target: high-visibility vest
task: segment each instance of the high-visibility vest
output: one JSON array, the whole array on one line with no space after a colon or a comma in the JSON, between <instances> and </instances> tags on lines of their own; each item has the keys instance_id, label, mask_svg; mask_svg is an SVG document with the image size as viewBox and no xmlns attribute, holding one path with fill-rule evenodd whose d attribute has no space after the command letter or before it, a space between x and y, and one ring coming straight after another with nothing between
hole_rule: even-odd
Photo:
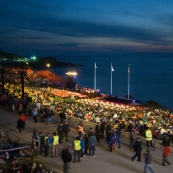
<instances>
[{"instance_id":1,"label":"high-visibility vest","mask_svg":"<svg viewBox=\"0 0 173 173\"><path fill-rule=\"evenodd\" d=\"M146 130L145 134L146 138L147 141L151 141L152 139L152 134L151 130Z\"/></svg>"},{"instance_id":2,"label":"high-visibility vest","mask_svg":"<svg viewBox=\"0 0 173 173\"><path fill-rule=\"evenodd\" d=\"M81 148L81 141L79 140L75 140L74 143L74 150L80 150Z\"/></svg>"},{"instance_id":3,"label":"high-visibility vest","mask_svg":"<svg viewBox=\"0 0 173 173\"><path fill-rule=\"evenodd\" d=\"M53 144L54 145L58 145L59 143L59 136L53 136L54 139Z\"/></svg>"},{"instance_id":4,"label":"high-visibility vest","mask_svg":"<svg viewBox=\"0 0 173 173\"><path fill-rule=\"evenodd\" d=\"M83 132L83 127L79 125L78 128L78 132L79 134L82 130Z\"/></svg>"}]
</instances>

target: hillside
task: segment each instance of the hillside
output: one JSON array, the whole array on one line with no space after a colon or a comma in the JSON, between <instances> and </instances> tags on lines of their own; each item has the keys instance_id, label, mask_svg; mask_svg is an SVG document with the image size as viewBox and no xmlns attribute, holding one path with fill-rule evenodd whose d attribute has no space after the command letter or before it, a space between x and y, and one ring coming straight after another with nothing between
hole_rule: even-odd
<instances>
[{"instance_id":1,"label":"hillside","mask_svg":"<svg viewBox=\"0 0 173 173\"><path fill-rule=\"evenodd\" d=\"M5 52L1 50L0 51L0 62L1 66L6 67L17 68L22 68L27 67L28 64L31 68L38 69L43 69L47 68L46 65L47 64L49 63L50 64L50 68L56 68L71 67L78 66L82 66L84 65L77 64L73 64L70 62L63 62L57 61L56 57L50 57L52 56L44 57L39 57L34 59L30 58L27 58L17 55Z\"/></svg>"}]
</instances>

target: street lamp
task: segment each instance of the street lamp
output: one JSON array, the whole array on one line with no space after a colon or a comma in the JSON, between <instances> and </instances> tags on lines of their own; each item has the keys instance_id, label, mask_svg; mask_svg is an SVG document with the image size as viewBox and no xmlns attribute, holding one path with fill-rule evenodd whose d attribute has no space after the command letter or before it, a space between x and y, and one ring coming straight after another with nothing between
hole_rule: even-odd
<instances>
[{"instance_id":1,"label":"street lamp","mask_svg":"<svg viewBox=\"0 0 173 173\"><path fill-rule=\"evenodd\" d=\"M77 74L77 72L67 72L66 75L68 75L68 80L66 84L67 87L69 88L73 88L76 84L77 83L73 81L74 76L78 75Z\"/></svg>"},{"instance_id":2,"label":"street lamp","mask_svg":"<svg viewBox=\"0 0 173 173\"><path fill-rule=\"evenodd\" d=\"M48 67L48 70L50 66L49 62L46 66Z\"/></svg>"}]
</instances>

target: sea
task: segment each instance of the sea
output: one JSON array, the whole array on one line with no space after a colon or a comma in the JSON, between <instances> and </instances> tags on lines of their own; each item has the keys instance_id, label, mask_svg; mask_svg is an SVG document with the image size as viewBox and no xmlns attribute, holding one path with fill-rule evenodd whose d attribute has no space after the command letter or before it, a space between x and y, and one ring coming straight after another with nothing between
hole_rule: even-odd
<instances>
[{"instance_id":1,"label":"sea","mask_svg":"<svg viewBox=\"0 0 173 173\"><path fill-rule=\"evenodd\" d=\"M74 76L74 81L81 87L94 88L94 82L96 85L96 89L99 89L100 93L102 93L114 96L123 97L128 94L133 96L134 100L142 102L146 102L150 100L156 101L161 105L166 108L173 109L173 57L158 56L150 57L152 56L146 57L145 56L139 57L131 57L133 56L125 57L119 57L117 56L113 57L85 56L81 57L77 56L78 57L65 56L67 57L57 57L57 60L61 62L70 62L73 64L80 64L84 66L63 68L50 69L55 73L65 80L68 80L67 72L77 72L77 76ZM113 67L114 71L111 71ZM110 67L112 63L112 68Z\"/></svg>"}]
</instances>

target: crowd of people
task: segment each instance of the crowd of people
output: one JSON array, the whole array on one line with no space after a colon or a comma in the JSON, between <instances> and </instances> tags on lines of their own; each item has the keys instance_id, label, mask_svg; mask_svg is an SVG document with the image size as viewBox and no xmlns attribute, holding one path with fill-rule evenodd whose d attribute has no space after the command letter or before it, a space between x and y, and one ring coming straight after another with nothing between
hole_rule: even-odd
<instances>
[{"instance_id":1,"label":"crowd of people","mask_svg":"<svg viewBox=\"0 0 173 173\"><path fill-rule=\"evenodd\" d=\"M170 112L161 110L157 110L149 114L143 112L143 117L140 116L140 113L133 118L133 113L131 117L125 118L126 112L115 112L110 109L109 116L105 116L105 112L109 113L98 104L93 106L77 102L61 102L57 103L55 107L48 106L43 104L43 99L39 93L35 98L33 102L26 97L23 99L10 95L1 95L1 106L8 106L10 111L12 111L19 116L17 122L17 127L20 134L25 128L25 124L27 116L32 116L34 120L34 123L38 123L38 121L47 125L50 122L55 123L55 111L59 110L58 111L58 116L59 120L58 125L53 134L48 133L46 134L39 133L39 139L37 136L37 132L35 131L32 136L31 147L32 155L33 159L38 159L39 154L44 154L45 157L48 157L50 152L53 158L58 156L58 147L64 139L68 142L68 135L70 131L69 125L66 119L66 115L74 116L83 120L87 120L89 119L96 123L95 129L90 128L88 132L85 132L81 122L77 128L78 132L76 137L73 142L74 156L71 154L68 147L64 147L61 153L61 157L64 163L64 172L68 172L70 168L70 163L73 157L74 164L76 161L80 162L87 154L90 156L95 157L96 148L95 147L97 142L99 142L104 139L108 145L109 151L112 152L112 149L117 150L118 148L121 149L121 131L125 129L129 132L130 136L129 141L129 145L135 154L132 158L132 162L137 156L140 163L141 159L141 145L140 138L136 138L136 133L144 135L146 139L146 147L154 147L153 142L152 144L153 137L158 137L158 135L162 135L163 137L164 153L163 151L163 161L162 165L165 166L165 163L170 164L167 158L169 154L170 150L171 136L171 126L172 121ZM153 172L151 165L151 156L147 149L146 154L149 159L146 159L146 169L151 169ZM160 129L160 134L154 133L151 129L156 129L156 124L158 131L158 127L162 127L167 128L165 131ZM142 123L148 117L150 121L147 123ZM156 123L157 117L160 124ZM117 125L115 129L114 127L115 123ZM114 123L111 122L112 118ZM169 140L165 139L168 137Z\"/></svg>"}]
</instances>

